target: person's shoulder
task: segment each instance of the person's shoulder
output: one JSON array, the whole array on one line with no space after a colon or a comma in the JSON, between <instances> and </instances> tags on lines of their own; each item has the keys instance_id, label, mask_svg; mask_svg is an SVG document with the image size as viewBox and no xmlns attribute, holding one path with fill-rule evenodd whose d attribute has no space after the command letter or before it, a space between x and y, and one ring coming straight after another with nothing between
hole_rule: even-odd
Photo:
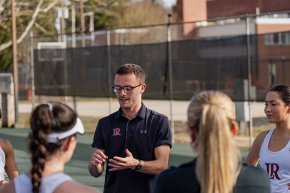
<instances>
[{"instance_id":1,"label":"person's shoulder","mask_svg":"<svg viewBox=\"0 0 290 193\"><path fill-rule=\"evenodd\" d=\"M266 136L271 130L267 130L263 131L256 136L258 137L256 137L253 145L257 145L261 146L261 145L263 142Z\"/></svg>"},{"instance_id":2,"label":"person's shoulder","mask_svg":"<svg viewBox=\"0 0 290 193\"><path fill-rule=\"evenodd\" d=\"M256 167L243 163L237 180L237 185L236 183L237 188L247 187L254 190L259 190L259 192L270 192L267 190L270 190L270 185L268 177L265 171L259 167ZM266 191L261 191L264 190Z\"/></svg>"},{"instance_id":3,"label":"person's shoulder","mask_svg":"<svg viewBox=\"0 0 290 193\"><path fill-rule=\"evenodd\" d=\"M105 122L113 120L112 119L113 117L113 119L117 118L118 114L118 111L117 111L115 112L114 112L104 117L100 118L99 122Z\"/></svg>"},{"instance_id":4,"label":"person's shoulder","mask_svg":"<svg viewBox=\"0 0 290 193\"><path fill-rule=\"evenodd\" d=\"M0 185L0 192L3 193L14 193L15 191L14 181L15 180L9 182L9 183L2 185Z\"/></svg>"},{"instance_id":5,"label":"person's shoulder","mask_svg":"<svg viewBox=\"0 0 290 193\"><path fill-rule=\"evenodd\" d=\"M64 192L77 193L81 192L92 193L100 193L95 188L83 185L73 181L68 180L70 181L66 181L60 185L55 189L53 193L60 193Z\"/></svg>"},{"instance_id":6,"label":"person's shoulder","mask_svg":"<svg viewBox=\"0 0 290 193\"><path fill-rule=\"evenodd\" d=\"M253 166L251 165L246 164L248 163L243 163L241 167L241 173L242 173L246 175L255 175L262 176L266 176L266 174L264 170L262 168Z\"/></svg>"},{"instance_id":7,"label":"person's shoulder","mask_svg":"<svg viewBox=\"0 0 290 193\"><path fill-rule=\"evenodd\" d=\"M272 130L274 129L269 129L271 130L266 130L261 132L261 133L258 134L256 138L260 138L264 139L267 134Z\"/></svg>"},{"instance_id":8,"label":"person's shoulder","mask_svg":"<svg viewBox=\"0 0 290 193\"><path fill-rule=\"evenodd\" d=\"M194 174L195 170L195 161L190 161L192 162L185 163L177 167L174 166L169 168L166 170L160 173L159 178L167 179L171 181L173 181L177 178L184 177L185 175L189 175Z\"/></svg>"},{"instance_id":9,"label":"person's shoulder","mask_svg":"<svg viewBox=\"0 0 290 193\"><path fill-rule=\"evenodd\" d=\"M3 146L1 145L5 146L3 145L7 146L11 146L11 142L7 139L0 139L0 145Z\"/></svg>"},{"instance_id":10,"label":"person's shoulder","mask_svg":"<svg viewBox=\"0 0 290 193\"><path fill-rule=\"evenodd\" d=\"M11 142L7 139L0 139L0 146L5 153L7 154L11 152L12 150L13 152L13 148Z\"/></svg>"},{"instance_id":11,"label":"person's shoulder","mask_svg":"<svg viewBox=\"0 0 290 193\"><path fill-rule=\"evenodd\" d=\"M169 118L167 116L161 113L156 111L149 108L146 108L147 112L150 113L154 116L160 119L168 120L167 119Z\"/></svg>"},{"instance_id":12,"label":"person's shoulder","mask_svg":"<svg viewBox=\"0 0 290 193\"><path fill-rule=\"evenodd\" d=\"M172 167L162 172L156 177L155 182L154 190L159 193L160 192L181 192L185 193L190 192L200 192L200 186L196 176L195 169L195 161L194 161L187 163L183 164L178 167Z\"/></svg>"}]
</instances>

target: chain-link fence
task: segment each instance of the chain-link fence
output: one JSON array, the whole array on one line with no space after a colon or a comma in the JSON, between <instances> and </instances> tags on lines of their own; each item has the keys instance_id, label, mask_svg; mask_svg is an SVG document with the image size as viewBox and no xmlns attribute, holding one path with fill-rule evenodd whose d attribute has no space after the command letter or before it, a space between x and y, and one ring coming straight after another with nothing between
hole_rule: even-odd
<instances>
[{"instance_id":1,"label":"chain-link fence","mask_svg":"<svg viewBox=\"0 0 290 193\"><path fill-rule=\"evenodd\" d=\"M115 70L124 63L135 63L141 65L147 75L147 90L143 98L158 99L170 99L187 100L198 91L206 89L226 91L235 101L245 101L249 100L263 101L266 92L272 84L277 83L290 84L290 79L288 75L290 71L290 26L285 24L281 30L261 30L265 25L270 26L269 21L275 23L275 19L283 18L289 20L289 13L229 18L206 21L182 23L171 23L160 25L131 28L115 29L94 32L87 34L64 35L48 37L33 37L33 54L35 94L40 95L63 96L108 97L114 95L111 89Z\"/></svg>"}]
</instances>

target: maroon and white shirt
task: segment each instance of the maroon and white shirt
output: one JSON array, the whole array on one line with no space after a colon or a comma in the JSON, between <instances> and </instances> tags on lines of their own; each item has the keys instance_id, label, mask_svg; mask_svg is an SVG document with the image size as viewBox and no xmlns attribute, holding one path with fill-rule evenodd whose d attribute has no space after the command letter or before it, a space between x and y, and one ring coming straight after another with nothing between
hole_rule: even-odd
<instances>
[{"instance_id":1,"label":"maroon and white shirt","mask_svg":"<svg viewBox=\"0 0 290 193\"><path fill-rule=\"evenodd\" d=\"M287 144L287 145L280 150L275 152L269 150L268 148L270 139L272 134L275 129L270 129L272 130L269 130L262 144L259 155L260 155L260 165L268 174L270 180L271 186L271 193L290 193L290 189L289 191L287 183L290 183L290 139Z\"/></svg>"}]
</instances>

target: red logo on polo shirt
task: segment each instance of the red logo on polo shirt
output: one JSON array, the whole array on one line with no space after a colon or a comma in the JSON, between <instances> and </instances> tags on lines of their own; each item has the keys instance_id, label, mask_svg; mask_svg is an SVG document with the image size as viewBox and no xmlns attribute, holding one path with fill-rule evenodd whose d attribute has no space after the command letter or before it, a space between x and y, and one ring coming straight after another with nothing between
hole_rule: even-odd
<instances>
[{"instance_id":1,"label":"red logo on polo shirt","mask_svg":"<svg viewBox=\"0 0 290 193\"><path fill-rule=\"evenodd\" d=\"M113 136L121 136L121 132L120 128L114 128L113 131Z\"/></svg>"}]
</instances>

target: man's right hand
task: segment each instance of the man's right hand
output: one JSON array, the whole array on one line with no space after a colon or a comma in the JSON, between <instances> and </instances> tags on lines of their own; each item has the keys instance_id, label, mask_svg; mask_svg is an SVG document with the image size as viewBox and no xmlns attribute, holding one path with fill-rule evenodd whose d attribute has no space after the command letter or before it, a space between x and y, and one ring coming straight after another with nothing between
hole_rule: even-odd
<instances>
[{"instance_id":1,"label":"man's right hand","mask_svg":"<svg viewBox=\"0 0 290 193\"><path fill-rule=\"evenodd\" d=\"M104 164L108 158L106 155L104 150L95 148L93 152L89 163L88 168L89 171L92 176L96 177L100 176L103 172L104 168Z\"/></svg>"},{"instance_id":2,"label":"man's right hand","mask_svg":"<svg viewBox=\"0 0 290 193\"><path fill-rule=\"evenodd\" d=\"M108 158L105 154L104 151L105 150L98 149L94 149L94 153L93 151L91 158L90 163L91 164L96 166L100 164L103 165Z\"/></svg>"}]
</instances>

